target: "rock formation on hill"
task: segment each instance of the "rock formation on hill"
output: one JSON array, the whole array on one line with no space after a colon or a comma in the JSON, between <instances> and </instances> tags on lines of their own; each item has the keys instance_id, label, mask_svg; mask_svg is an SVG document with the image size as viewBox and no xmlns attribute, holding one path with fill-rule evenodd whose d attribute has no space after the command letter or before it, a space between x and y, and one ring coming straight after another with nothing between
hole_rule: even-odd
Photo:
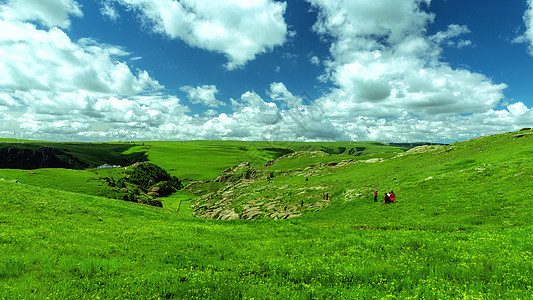
<instances>
[{"instance_id":1,"label":"rock formation on hill","mask_svg":"<svg viewBox=\"0 0 533 300\"><path fill-rule=\"evenodd\" d=\"M304 180L314 172L323 169L347 165L347 162L341 163L315 164L310 166L304 170L286 171L259 170L251 167L249 162L243 162L222 172L222 174L212 181L194 182L184 188L193 193L202 194L191 207L193 211L192 215L202 218L229 220L242 219L249 220L263 218L286 219L300 216L307 211L314 211L329 206L330 199L325 196L329 187L309 185L305 188L297 188L293 197L291 188L285 185L277 186L269 183L273 178L281 176L290 177L300 177ZM223 185L218 189L205 193L205 187L215 183ZM243 190L254 191L243 195ZM303 155L296 153L290 154L291 155Z\"/></svg>"}]
</instances>

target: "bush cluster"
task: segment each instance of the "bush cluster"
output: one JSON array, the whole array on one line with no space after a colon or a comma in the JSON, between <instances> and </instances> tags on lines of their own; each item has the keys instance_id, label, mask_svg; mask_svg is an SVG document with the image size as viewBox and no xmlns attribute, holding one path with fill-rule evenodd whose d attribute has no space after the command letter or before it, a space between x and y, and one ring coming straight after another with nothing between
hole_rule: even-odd
<instances>
[{"instance_id":1,"label":"bush cluster","mask_svg":"<svg viewBox=\"0 0 533 300\"><path fill-rule=\"evenodd\" d=\"M167 182L167 186L168 185L177 190L181 189L183 186L180 180L176 177L170 175L167 171L160 167L154 164L148 163L143 163L134 167L127 172L128 174L127 181L140 187L145 191L147 191L153 186L161 182Z\"/></svg>"}]
</instances>

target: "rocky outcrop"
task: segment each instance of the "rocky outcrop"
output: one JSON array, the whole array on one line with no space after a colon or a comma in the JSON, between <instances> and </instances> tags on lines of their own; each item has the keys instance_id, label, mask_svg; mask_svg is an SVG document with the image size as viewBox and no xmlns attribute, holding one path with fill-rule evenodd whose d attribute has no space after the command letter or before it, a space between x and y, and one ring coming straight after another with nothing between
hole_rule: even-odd
<instances>
[{"instance_id":1,"label":"rocky outcrop","mask_svg":"<svg viewBox=\"0 0 533 300\"><path fill-rule=\"evenodd\" d=\"M266 167L274 165L279 161L281 160L294 158L302 156L317 157L324 157L329 156L329 154L322 151L300 151L298 152L294 152L280 157L274 160L267 162L264 166Z\"/></svg>"},{"instance_id":2,"label":"rocky outcrop","mask_svg":"<svg viewBox=\"0 0 533 300\"><path fill-rule=\"evenodd\" d=\"M248 162L243 162L233 167L227 169L223 171L221 175L214 179L213 182L226 183L233 182L237 181L241 179L252 179L258 173L255 169L250 167L250 162L246 161Z\"/></svg>"},{"instance_id":3,"label":"rocky outcrop","mask_svg":"<svg viewBox=\"0 0 533 300\"><path fill-rule=\"evenodd\" d=\"M239 219L239 215L232 209L230 210L222 210L218 215L218 219L225 220L234 220Z\"/></svg>"},{"instance_id":4,"label":"rocky outcrop","mask_svg":"<svg viewBox=\"0 0 533 300\"><path fill-rule=\"evenodd\" d=\"M161 200L148 197L141 195L136 195L135 200L135 202L147 205L159 207L163 207Z\"/></svg>"},{"instance_id":5,"label":"rocky outcrop","mask_svg":"<svg viewBox=\"0 0 533 300\"><path fill-rule=\"evenodd\" d=\"M147 194L151 196L161 197L165 197L170 196L174 191L174 189L168 182L164 181L156 184L149 189Z\"/></svg>"},{"instance_id":6,"label":"rocky outcrop","mask_svg":"<svg viewBox=\"0 0 533 300\"><path fill-rule=\"evenodd\" d=\"M420 146L412 148L405 152L399 153L399 154L395 156L395 158L402 157L402 156L416 154L423 153L431 151L435 151L441 149L443 149L444 146L440 145L422 145L424 146Z\"/></svg>"},{"instance_id":7,"label":"rocky outcrop","mask_svg":"<svg viewBox=\"0 0 533 300\"><path fill-rule=\"evenodd\" d=\"M249 207L243 208L241 216L242 219L250 220L253 219L253 218L263 214L264 212L262 211L260 206L256 206L252 207Z\"/></svg>"},{"instance_id":8,"label":"rocky outcrop","mask_svg":"<svg viewBox=\"0 0 533 300\"><path fill-rule=\"evenodd\" d=\"M385 160L381 158L372 158L374 159L362 160L358 162L371 164L375 163L382 162Z\"/></svg>"},{"instance_id":9,"label":"rocky outcrop","mask_svg":"<svg viewBox=\"0 0 533 300\"><path fill-rule=\"evenodd\" d=\"M301 216L305 210L317 209L324 206L324 204L301 207L296 205L291 206L285 205L271 205L271 206L261 203L257 204L250 202L242 206L242 211L239 215L233 208L227 208L232 203L216 204L208 204L208 203L190 206L193 211L193 215L201 218L227 220L235 220L239 219L248 220L253 220L262 218L285 219Z\"/></svg>"},{"instance_id":10,"label":"rocky outcrop","mask_svg":"<svg viewBox=\"0 0 533 300\"><path fill-rule=\"evenodd\" d=\"M189 184L185 189L193 193L197 191L201 195L190 208L193 216L210 219L231 220L241 219L246 220L253 220L265 218L286 219L300 216L307 211L315 211L329 206L329 198L324 196L328 187L324 186L314 186L310 184L303 187L275 186L269 183L274 178L281 176L302 176L304 170L296 171L280 171L258 170L251 167L248 161L227 169L218 177L212 181L197 182ZM320 168L337 167L338 163L332 164L319 163L306 168L307 173ZM218 190L209 192L207 187L214 183L223 184ZM262 197L263 192L269 195L278 195L275 199ZM264 184L255 185L260 180ZM251 186L258 187L250 190Z\"/></svg>"},{"instance_id":11,"label":"rocky outcrop","mask_svg":"<svg viewBox=\"0 0 533 300\"><path fill-rule=\"evenodd\" d=\"M350 159L351 160L344 160L338 163L335 167L341 167L349 165L354 163L354 160Z\"/></svg>"}]
</instances>

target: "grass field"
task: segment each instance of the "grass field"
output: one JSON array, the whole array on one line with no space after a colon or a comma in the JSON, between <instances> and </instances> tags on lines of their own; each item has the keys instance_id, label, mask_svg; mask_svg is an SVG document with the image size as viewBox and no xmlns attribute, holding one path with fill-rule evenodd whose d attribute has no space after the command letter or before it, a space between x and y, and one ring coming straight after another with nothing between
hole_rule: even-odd
<instances>
[{"instance_id":1,"label":"grass field","mask_svg":"<svg viewBox=\"0 0 533 300\"><path fill-rule=\"evenodd\" d=\"M397 147L388 147L384 144L365 142L352 143L348 142L309 143L297 142L249 142L227 141L187 141L183 142L151 142L141 146L134 147L124 153L129 154L141 151L146 153L150 161L167 169L171 174L185 179L204 180L213 179L228 167L244 161L250 161L253 167L260 168L267 162L277 158L289 151L317 151L324 150L334 153L349 155L350 149L354 153L362 155L375 154L385 156L405 150L405 148Z\"/></svg>"},{"instance_id":2,"label":"grass field","mask_svg":"<svg viewBox=\"0 0 533 300\"><path fill-rule=\"evenodd\" d=\"M94 172L86 171L62 169L50 169L22 170L0 169L0 178L10 181L12 180L16 180L21 183L34 186L39 186L54 189L90 195L106 197L112 197L113 195L110 189L105 185L103 181L99 180L97 176Z\"/></svg>"},{"instance_id":3,"label":"grass field","mask_svg":"<svg viewBox=\"0 0 533 300\"><path fill-rule=\"evenodd\" d=\"M296 156L269 167L261 166L280 155L253 149L289 148L280 144L267 147L255 144L219 142L210 147L208 142L199 142L184 153L198 149L199 155L183 156L182 147L168 142L146 144L149 159L177 173L208 179L216 177L224 168L221 157L229 165L247 160L261 170L293 170L266 181L258 181L243 190L242 202L250 201L256 191L267 186L261 197L278 197L281 192L288 204L308 195L290 192L309 186L327 186L332 199L327 208L288 220L225 221L191 218L188 208L194 196L183 192L172 195L163 209L99 197L85 195L87 187L77 188L77 183L92 182L81 171L63 170L35 170L36 175L29 175L27 171L1 170L0 177L10 180L9 173L19 178L19 185L6 180L0 182L0 299L57 299L70 298L93 299L232 299L236 298L257 299L532 299L533 289L533 193L533 133L529 131L491 136L396 157L388 153L350 156L343 152L322 157ZM383 162L350 164L337 168L321 167L305 182L303 170L309 164L347 159L361 160L375 158L389 158ZM394 189L398 197L397 203L389 205L374 202L370 193L353 196L370 184L382 192ZM62 174L73 181L53 187L54 180L30 182L40 175L58 179ZM316 145L296 147L292 150L317 151ZM218 152L223 143L230 143L233 148ZM204 170L200 161L193 162L196 157L206 161ZM212 162L207 161L212 148Z\"/></svg>"}]
</instances>

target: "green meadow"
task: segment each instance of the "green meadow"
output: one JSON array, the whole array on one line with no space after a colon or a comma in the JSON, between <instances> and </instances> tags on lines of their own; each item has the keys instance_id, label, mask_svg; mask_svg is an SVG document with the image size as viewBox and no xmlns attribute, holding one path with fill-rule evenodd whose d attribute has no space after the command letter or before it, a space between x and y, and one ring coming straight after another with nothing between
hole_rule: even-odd
<instances>
[{"instance_id":1,"label":"green meadow","mask_svg":"<svg viewBox=\"0 0 533 300\"><path fill-rule=\"evenodd\" d=\"M394 147L379 143L308 143L209 141L92 145L75 144L58 146L86 165L113 164L117 161L147 160L164 168L191 185L167 198L162 198L163 209L114 199L114 191L99 178L122 175L123 169L0 169L0 259L0 299L387 299L533 299L533 130L489 136L444 146ZM255 173L273 175L237 181L234 189L235 197L227 206L238 212L249 203L277 201L288 206L321 202L326 191L330 198L319 210L301 210L301 216L288 219L218 220L192 217L190 207L201 204L206 195L234 183L210 183L226 169L247 160ZM382 205L384 192L395 191L398 200L394 204ZM379 202L373 202L373 187L379 190Z\"/></svg>"},{"instance_id":2,"label":"green meadow","mask_svg":"<svg viewBox=\"0 0 533 300\"><path fill-rule=\"evenodd\" d=\"M347 142L335 142L325 143L315 142L311 143L297 142L251 142L229 141L186 141L184 142L146 142L132 147L124 153L131 155L137 153L145 153L150 161L167 169L171 174L185 179L204 180L213 179L228 167L244 161L250 161L253 167L260 168L267 162L287 153L298 151L326 151L333 154L344 155L350 155L348 153L363 155L383 155L402 151L406 149L399 147L385 147L386 144L366 142L351 143Z\"/></svg>"}]
</instances>

